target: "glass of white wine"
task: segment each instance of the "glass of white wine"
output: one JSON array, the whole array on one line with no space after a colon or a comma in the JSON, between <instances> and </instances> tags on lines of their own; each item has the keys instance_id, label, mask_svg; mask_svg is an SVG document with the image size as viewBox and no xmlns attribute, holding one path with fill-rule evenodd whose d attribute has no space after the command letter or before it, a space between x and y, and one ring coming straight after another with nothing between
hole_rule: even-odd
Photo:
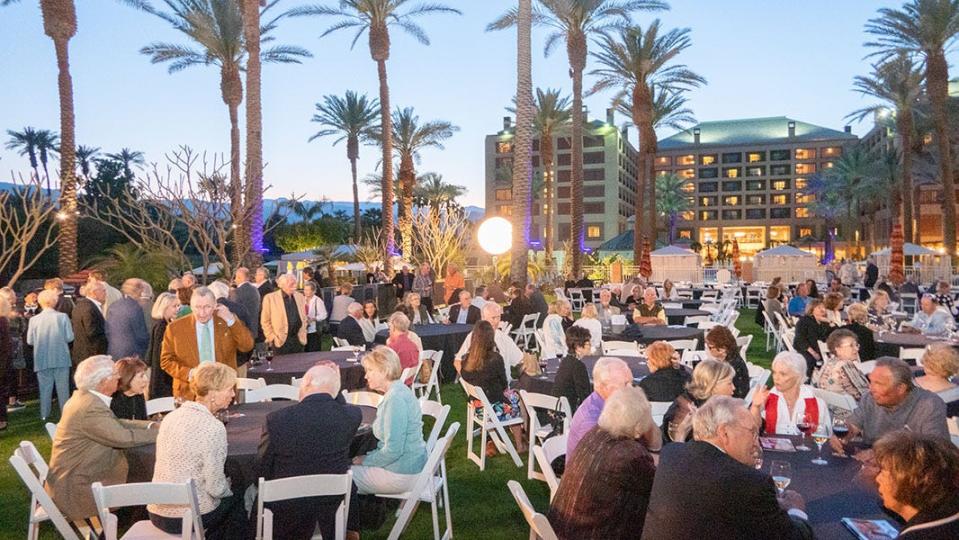
<instances>
[{"instance_id":1,"label":"glass of white wine","mask_svg":"<svg viewBox=\"0 0 959 540\"><path fill-rule=\"evenodd\" d=\"M818 448L818 457L810 461L814 464L821 465L827 465L829 462L822 457L822 448L824 443L828 440L830 435L828 426L821 424L819 424L812 436Z\"/></svg>"},{"instance_id":2,"label":"glass of white wine","mask_svg":"<svg viewBox=\"0 0 959 540\"><path fill-rule=\"evenodd\" d=\"M775 460L771 462L770 472L779 495L781 497L791 481L791 464L786 461Z\"/></svg>"}]
</instances>

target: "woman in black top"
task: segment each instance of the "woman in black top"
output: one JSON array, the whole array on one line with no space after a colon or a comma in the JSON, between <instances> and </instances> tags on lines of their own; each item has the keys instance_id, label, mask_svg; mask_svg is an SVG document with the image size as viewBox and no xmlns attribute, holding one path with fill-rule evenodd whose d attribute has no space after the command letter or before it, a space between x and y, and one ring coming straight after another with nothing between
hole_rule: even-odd
<instances>
[{"instance_id":1,"label":"woman in black top","mask_svg":"<svg viewBox=\"0 0 959 540\"><path fill-rule=\"evenodd\" d=\"M592 391L592 385L586 368L581 359L591 353L591 334L587 328L575 326L566 330L566 343L570 352L560 362L552 390L552 394L557 397L566 396L571 408L571 412L575 413L580 404Z\"/></svg>"},{"instance_id":2,"label":"woman in black top","mask_svg":"<svg viewBox=\"0 0 959 540\"><path fill-rule=\"evenodd\" d=\"M870 328L866 326L869 322L869 314L867 309L864 304L857 303L851 305L847 308L848 324L842 327L853 332L856 336L859 344L859 357L860 361L867 361L877 359L876 345L873 332Z\"/></svg>"},{"instance_id":3,"label":"woman in black top","mask_svg":"<svg viewBox=\"0 0 959 540\"><path fill-rule=\"evenodd\" d=\"M168 323L175 319L180 308L180 304L177 295L169 292L159 293L154 303L151 314L154 323L151 330L151 337L145 360L150 367L151 373L149 395L153 398L168 397L172 396L172 377L162 370L160 360L163 339Z\"/></svg>"},{"instance_id":4,"label":"woman in black top","mask_svg":"<svg viewBox=\"0 0 959 540\"><path fill-rule=\"evenodd\" d=\"M713 358L724 361L734 368L735 374L733 381L735 388L733 397L742 399L748 394L750 387L750 378L747 365L742 357L735 337L726 326L716 326L709 330L705 338L706 349Z\"/></svg>"},{"instance_id":5,"label":"woman in black top","mask_svg":"<svg viewBox=\"0 0 959 540\"><path fill-rule=\"evenodd\" d=\"M113 394L110 406L116 417L120 419L141 420L147 420L146 406L144 394L149 384L149 374L147 365L142 361L134 357L119 359L114 367L119 377L117 391Z\"/></svg>"},{"instance_id":6,"label":"woman in black top","mask_svg":"<svg viewBox=\"0 0 959 540\"><path fill-rule=\"evenodd\" d=\"M807 362L807 377L811 376L816 367L822 360L817 341L825 342L832 329L827 318L827 312L822 300L815 298L807 304L805 315L799 319L796 325L793 344L795 351L803 355Z\"/></svg>"},{"instance_id":7,"label":"woman in black top","mask_svg":"<svg viewBox=\"0 0 959 540\"><path fill-rule=\"evenodd\" d=\"M658 341L649 345L646 350L647 364L651 374L640 381L639 386L645 393L649 401L660 402L671 402L684 392L686 384L690 381L690 374L685 368L677 364L676 351L670 344L664 341Z\"/></svg>"},{"instance_id":8,"label":"woman in black top","mask_svg":"<svg viewBox=\"0 0 959 540\"><path fill-rule=\"evenodd\" d=\"M809 298L820 298L817 285L815 280L811 279L806 279L807 289L807 293Z\"/></svg>"}]
</instances>

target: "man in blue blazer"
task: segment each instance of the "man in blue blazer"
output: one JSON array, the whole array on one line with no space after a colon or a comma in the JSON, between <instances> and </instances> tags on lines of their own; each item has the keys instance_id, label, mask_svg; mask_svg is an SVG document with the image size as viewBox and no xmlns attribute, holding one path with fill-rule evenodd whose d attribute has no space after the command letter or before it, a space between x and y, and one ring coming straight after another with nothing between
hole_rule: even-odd
<instances>
[{"instance_id":1,"label":"man in blue blazer","mask_svg":"<svg viewBox=\"0 0 959 540\"><path fill-rule=\"evenodd\" d=\"M342 320L337 329L337 337L346 341L351 345L359 347L366 347L369 345L359 324L358 319L362 316L363 306L357 302L353 302L348 307L348 311L349 315Z\"/></svg>"},{"instance_id":2,"label":"man in blue blazer","mask_svg":"<svg viewBox=\"0 0 959 540\"><path fill-rule=\"evenodd\" d=\"M143 282L135 277L125 280L121 288L123 298L113 303L107 313L106 318L106 332L108 344L107 353L115 359L133 356L144 358L149 342L149 335L143 310L136 299L140 298L143 288Z\"/></svg>"}]
</instances>

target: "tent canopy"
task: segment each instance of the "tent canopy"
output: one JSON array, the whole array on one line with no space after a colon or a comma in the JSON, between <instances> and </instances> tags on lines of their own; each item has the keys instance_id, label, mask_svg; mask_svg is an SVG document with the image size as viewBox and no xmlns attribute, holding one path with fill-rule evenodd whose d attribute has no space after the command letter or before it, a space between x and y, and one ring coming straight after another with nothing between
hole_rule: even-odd
<instances>
[{"instance_id":1,"label":"tent canopy","mask_svg":"<svg viewBox=\"0 0 959 540\"><path fill-rule=\"evenodd\" d=\"M671 245L650 252L650 257L661 256L680 256L699 257L699 255L691 250L677 246Z\"/></svg>"},{"instance_id":2,"label":"tent canopy","mask_svg":"<svg viewBox=\"0 0 959 540\"><path fill-rule=\"evenodd\" d=\"M942 254L929 248L911 243L903 243L903 256L922 256L931 255L933 256L940 255ZM873 253L873 255L889 255L891 252L891 248L887 247Z\"/></svg>"},{"instance_id":3,"label":"tent canopy","mask_svg":"<svg viewBox=\"0 0 959 540\"><path fill-rule=\"evenodd\" d=\"M755 254L754 258L760 258L768 256L793 257L810 257L815 258L816 256L809 252L787 245L782 245L762 251Z\"/></svg>"}]
</instances>

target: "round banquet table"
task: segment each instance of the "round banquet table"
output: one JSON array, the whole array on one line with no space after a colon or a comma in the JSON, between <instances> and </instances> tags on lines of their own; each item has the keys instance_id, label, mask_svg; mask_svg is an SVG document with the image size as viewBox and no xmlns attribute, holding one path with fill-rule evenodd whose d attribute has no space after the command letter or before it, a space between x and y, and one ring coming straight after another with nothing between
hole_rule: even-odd
<instances>
[{"instance_id":1,"label":"round banquet table","mask_svg":"<svg viewBox=\"0 0 959 540\"><path fill-rule=\"evenodd\" d=\"M560 362L560 358L548 358L546 372L539 376L531 376L527 374L522 374L517 383L517 388L533 392L551 395ZM632 372L635 383L650 374L645 357L621 356L615 356L626 362ZM581 358L585 366L588 374L592 374L593 368L600 355L592 355Z\"/></svg>"},{"instance_id":2,"label":"round banquet table","mask_svg":"<svg viewBox=\"0 0 959 540\"><path fill-rule=\"evenodd\" d=\"M230 407L231 414L240 414L244 416L231 416L227 424L228 455L224 468L235 489L240 487L244 489L257 481L255 463L263 427L269 413L296 404L291 401L273 401L267 402L243 404ZM127 449L125 453L129 464L128 482L151 482L156 456L156 444L151 444ZM376 415L376 408L362 406L363 419L351 446L350 455L354 456L364 454L375 447L376 441L372 434L371 425Z\"/></svg>"},{"instance_id":3,"label":"round banquet table","mask_svg":"<svg viewBox=\"0 0 959 540\"><path fill-rule=\"evenodd\" d=\"M764 450L763 470L768 474L771 461L776 460L790 462L792 470L791 482L787 489L798 492L805 500L810 523L817 538L850 539L854 537L841 522L841 518L884 519L897 526L891 517L883 512L878 493L864 485L857 477L861 467L861 463L850 457L833 456L828 442L823 445L823 456L829 463L825 465L817 465L810 462L816 456L816 447L811 438L806 438L806 444L814 451L780 452ZM796 444L799 436L775 436L790 439Z\"/></svg>"},{"instance_id":4,"label":"round banquet table","mask_svg":"<svg viewBox=\"0 0 959 540\"><path fill-rule=\"evenodd\" d=\"M684 309L667 308L665 311L669 325L684 325L686 317L695 316L711 316L713 313L703 310L682 308Z\"/></svg>"},{"instance_id":5,"label":"round banquet table","mask_svg":"<svg viewBox=\"0 0 959 540\"><path fill-rule=\"evenodd\" d=\"M674 300L664 300L663 303L673 303L682 304L682 309L699 309L700 306L706 303L713 303L710 301L705 301L701 299L681 299Z\"/></svg>"},{"instance_id":6,"label":"round banquet table","mask_svg":"<svg viewBox=\"0 0 959 540\"><path fill-rule=\"evenodd\" d=\"M629 341L635 341L639 343L646 344L661 340L668 341L673 340L696 339L702 341L704 334L703 329L684 327L656 326L642 326L640 330L640 335L631 339L625 337L621 334L613 333L604 333L603 339L606 341L616 340Z\"/></svg>"},{"instance_id":7,"label":"round banquet table","mask_svg":"<svg viewBox=\"0 0 959 540\"><path fill-rule=\"evenodd\" d=\"M360 389L366 387L365 370L359 362L353 362L354 354L348 351L323 351L319 352L300 353L275 356L272 363L273 370L269 372L266 361L248 369L247 376L254 379L263 378L267 384L290 384L293 377L302 378L306 371L320 361L332 361L340 367L341 389L349 391Z\"/></svg>"},{"instance_id":8,"label":"round banquet table","mask_svg":"<svg viewBox=\"0 0 959 540\"><path fill-rule=\"evenodd\" d=\"M423 324L411 326L411 330L422 340L423 350L443 351L443 359L441 367L442 381L451 381L455 376L455 369L453 365L454 356L465 340L467 335L472 331L474 325L462 324ZM379 344L385 344L389 334L387 330L382 330L376 334L375 342Z\"/></svg>"},{"instance_id":9,"label":"round banquet table","mask_svg":"<svg viewBox=\"0 0 959 540\"><path fill-rule=\"evenodd\" d=\"M916 334L896 332L884 332L881 336L877 333L873 333L877 345L876 356L894 356L898 357L901 348L923 348L931 344L943 342L951 344L955 347L959 347L959 343L948 339L929 337L920 334Z\"/></svg>"}]
</instances>

